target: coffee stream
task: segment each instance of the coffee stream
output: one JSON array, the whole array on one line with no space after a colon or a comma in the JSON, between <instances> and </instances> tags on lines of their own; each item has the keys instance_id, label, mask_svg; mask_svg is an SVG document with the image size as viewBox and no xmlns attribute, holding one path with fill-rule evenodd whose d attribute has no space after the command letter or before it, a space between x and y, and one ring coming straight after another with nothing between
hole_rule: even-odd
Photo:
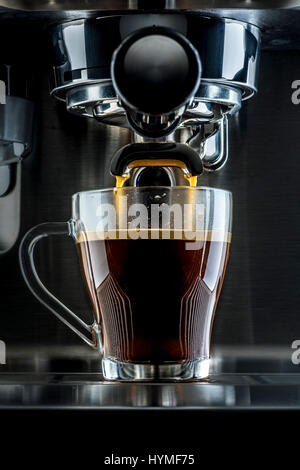
<instances>
[{"instance_id":1,"label":"coffee stream","mask_svg":"<svg viewBox=\"0 0 300 470\"><path fill-rule=\"evenodd\" d=\"M130 172L133 168L150 167L175 167L180 168L183 172L185 178L188 182L191 187L197 187L197 176L193 176L189 171L185 163L179 160L162 159L154 160L144 159L146 160L137 160L130 163L122 176L116 176L116 187L118 188L122 187L125 183L130 177Z\"/></svg>"}]
</instances>

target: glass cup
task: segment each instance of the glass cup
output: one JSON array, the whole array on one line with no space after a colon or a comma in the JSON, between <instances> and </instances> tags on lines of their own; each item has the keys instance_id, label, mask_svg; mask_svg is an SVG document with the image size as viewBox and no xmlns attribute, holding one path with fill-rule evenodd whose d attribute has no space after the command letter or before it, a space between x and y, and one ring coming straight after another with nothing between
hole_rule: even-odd
<instances>
[{"instance_id":1,"label":"glass cup","mask_svg":"<svg viewBox=\"0 0 300 470\"><path fill-rule=\"evenodd\" d=\"M205 378L209 373L209 360L210 340L214 316L225 273L231 238L232 200L230 191L204 187L125 187L76 193L72 198L72 218L67 222L47 223L36 226L25 235L20 246L20 260L22 272L28 286L36 297L89 345L100 352L104 378L111 380L141 381L158 380L189 380ZM84 283L89 295L93 310L94 322L89 326L46 289L39 278L34 263L34 247L41 238L50 235L68 235L74 238L79 256Z\"/></svg>"}]
</instances>

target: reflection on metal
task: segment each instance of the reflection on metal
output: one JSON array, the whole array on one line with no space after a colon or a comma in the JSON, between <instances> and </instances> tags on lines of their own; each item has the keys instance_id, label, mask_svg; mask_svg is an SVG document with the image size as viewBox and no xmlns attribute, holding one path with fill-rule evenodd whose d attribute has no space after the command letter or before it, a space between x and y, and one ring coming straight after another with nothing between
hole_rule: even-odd
<instances>
[{"instance_id":1,"label":"reflection on metal","mask_svg":"<svg viewBox=\"0 0 300 470\"><path fill-rule=\"evenodd\" d=\"M300 6L300 2L271 1L168 1L169 6L196 8L208 15L231 18L255 24L262 28L263 47L267 49L262 60L261 92L254 106L242 107L239 117L236 113L231 123L232 142L231 158L224 172L203 175L204 184L233 190L235 200L235 215L234 242L227 275L217 312L213 338L214 344L237 344L238 351L222 351L214 358L211 383L180 384L114 384L101 382L98 357L87 354L84 346L76 351L65 345L71 340L64 328L50 318L27 292L18 271L18 260L14 249L2 259L0 332L9 345L7 363L0 368L0 407L58 407L124 407L204 407L248 407L299 408L300 396L299 366L292 365L288 344L297 329L299 302L293 281L299 273L295 236L299 227L298 206L298 171L299 106L292 106L286 93L299 71L300 30L300 11L290 7ZM55 107L49 98L45 75L41 79L42 98L38 104L42 125L38 138L42 165L35 165L30 172L24 172L23 230L44 220L64 220L69 213L68 198L74 191L98 188L114 184L109 175L109 156L130 140L128 129L97 126L95 122L77 119ZM97 14L86 10L93 8L104 10L114 8L137 7L136 1L88 0L71 1L1 0L0 5L7 8L44 9L43 15L1 10L1 21L24 21L31 28L46 28L50 23L90 17ZM45 243L40 252L43 277L52 281L53 290L85 312L90 308L81 292L82 284L76 264L72 264L74 254L69 245ZM115 100L96 110L103 117L111 105L109 120L122 118L122 109ZM217 111L199 101L200 112L208 117ZM18 199L20 187L16 186L15 191L10 193L12 212ZM287 149L288 165L282 165L282 143ZM212 134L210 155L220 143ZM285 213L285 224L277 225L278 213ZM272 344L268 351L260 351L258 344ZM244 342L252 345L241 356L241 346ZM180 130L187 139L192 136L187 127ZM52 351L43 350L40 343L53 345ZM22 345L18 351L13 351L12 344ZM52 11L66 8L72 8L72 12ZM283 343L284 354L275 347ZM272 119L278 114L290 119ZM274 289L274 273L276 273L276 289ZM275 7L287 8L278 11Z\"/></svg>"},{"instance_id":2,"label":"reflection on metal","mask_svg":"<svg viewBox=\"0 0 300 470\"><path fill-rule=\"evenodd\" d=\"M196 9L198 14L219 18L225 18L253 24L262 30L262 48L277 50L294 50L300 48L300 32L299 28L300 14L300 0L292 1L275 1L254 2L250 0L240 1L226 1L218 2L211 0L201 3L197 0L188 2L184 0L177 5L177 9L185 9L189 3L188 10ZM67 9L67 2L40 2L33 0L0 0L0 14L5 21L13 21L17 20L26 22L32 28L43 28L56 23L100 16L111 16L112 10L131 10L136 3L131 1L94 0L94 2L87 0L69 2L70 9ZM28 14L24 14L23 8L29 10ZM20 8L17 12L12 8ZM153 1L148 3L153 5Z\"/></svg>"},{"instance_id":3,"label":"reflection on metal","mask_svg":"<svg viewBox=\"0 0 300 470\"><path fill-rule=\"evenodd\" d=\"M226 114L221 114L219 119L198 123L198 125L191 125L186 127L186 129L180 127L176 134L176 138L182 143L186 143L199 153L205 170L210 172L220 170L225 164L228 158L228 119Z\"/></svg>"},{"instance_id":4,"label":"reflection on metal","mask_svg":"<svg viewBox=\"0 0 300 470\"><path fill-rule=\"evenodd\" d=\"M185 35L197 50L199 54L203 65L201 86L194 97L205 98L211 102L220 102L232 105L238 104L240 99L233 90L226 87L242 90L242 100L251 96L257 89L258 64L260 48L260 30L251 24L223 19L216 19L195 15L161 13L152 15L139 14L135 15L113 16L85 20L81 20L60 24L52 28L51 36L53 57L52 90L52 94L59 99L65 100L67 92L72 88L80 88L78 95L74 90L67 99L69 111L74 106L78 106L78 113L86 101L91 106L99 101L116 98L116 92L111 88L110 75L111 58L114 51L125 37L140 28L153 25L168 27ZM81 87L95 84L85 92ZM106 40L107 36L111 37L109 43Z\"/></svg>"},{"instance_id":5,"label":"reflection on metal","mask_svg":"<svg viewBox=\"0 0 300 470\"><path fill-rule=\"evenodd\" d=\"M7 253L15 244L19 234L20 226L20 214L21 210L20 206L21 200L20 201L21 193L21 162L15 163L8 166L0 166L0 186L1 184L1 178L4 183L6 189L4 195L0 199L0 215L1 219L0 234L0 255ZM7 183L9 180L9 187L7 187Z\"/></svg>"},{"instance_id":6,"label":"reflection on metal","mask_svg":"<svg viewBox=\"0 0 300 470\"><path fill-rule=\"evenodd\" d=\"M205 382L177 384L173 383L161 384L121 383L117 384L100 382L98 377L92 374L83 374L67 375L63 374L34 376L18 374L13 376L2 374L0 385L0 409L22 409L26 408L53 409L95 409L99 410L128 409L169 409L220 410L289 409L300 410L300 376L295 374L291 375L281 374L253 374L249 375L233 374L211 376L210 380Z\"/></svg>"},{"instance_id":7,"label":"reflection on metal","mask_svg":"<svg viewBox=\"0 0 300 470\"><path fill-rule=\"evenodd\" d=\"M223 167L227 160L228 150L228 124L227 115L234 115L240 110L243 100L248 99L257 92L258 63L260 48L260 31L250 24L221 19L214 19L201 16L189 16L181 13L171 14L160 13L149 15L142 14L74 21L53 27L51 35L53 54L52 94L58 99L66 102L67 111L78 115L93 118L102 123L130 128L139 129L125 111L110 78L110 60L115 49L126 36L136 30L149 24L170 27L186 36L198 51L203 65L201 84L189 104L181 108L179 117L174 113L171 127L164 132L170 140L179 138L180 142L187 143L200 153L206 171L215 171ZM104 41L108 34L111 40L108 46ZM144 119L145 115L138 113L139 119ZM93 48L88 47L93 42ZM163 116L157 116L158 121Z\"/></svg>"},{"instance_id":8,"label":"reflection on metal","mask_svg":"<svg viewBox=\"0 0 300 470\"><path fill-rule=\"evenodd\" d=\"M0 142L13 143L19 144L19 147L15 147L13 151L15 156L6 154L5 158L8 164L19 160L22 156L26 155L30 151L32 138L33 105L33 103L27 99L14 96L6 96L6 104L0 107ZM3 160L0 156L0 161L4 161Z\"/></svg>"},{"instance_id":9,"label":"reflection on metal","mask_svg":"<svg viewBox=\"0 0 300 470\"><path fill-rule=\"evenodd\" d=\"M110 79L102 80L98 83L76 86L72 85L66 93L66 107L69 112L86 117L94 117L99 121L107 124L128 127L127 121L124 109L119 102ZM225 85L206 82L203 80L199 89L194 99L187 108L183 117L182 123L187 126L191 125L193 118L195 123L208 121L214 118L214 111L213 104L219 105L219 113L233 115L240 109L242 100L242 92L239 88L235 88ZM56 95L60 99L61 95ZM251 97L248 93L247 98Z\"/></svg>"},{"instance_id":10,"label":"reflection on metal","mask_svg":"<svg viewBox=\"0 0 300 470\"><path fill-rule=\"evenodd\" d=\"M32 102L24 98L12 96L6 96L6 105L0 105L0 213L1 217L0 232L0 255L5 253L13 247L18 237L20 225L20 198L21 176L21 160L30 152L32 141L33 107Z\"/></svg>"},{"instance_id":11,"label":"reflection on metal","mask_svg":"<svg viewBox=\"0 0 300 470\"><path fill-rule=\"evenodd\" d=\"M188 382L179 384L174 382L163 383L116 383L104 381L99 369L100 365L98 356L86 348L64 346L57 357L57 348L51 347L10 349L6 364L0 374L0 409L37 408L77 408L105 410L110 409L193 409L197 410L206 409L228 410L241 409L280 409L285 408L300 409L300 371L291 362L289 348L261 347L252 348L246 347L218 347L211 361L212 371L208 379L196 382Z\"/></svg>"},{"instance_id":12,"label":"reflection on metal","mask_svg":"<svg viewBox=\"0 0 300 470\"><path fill-rule=\"evenodd\" d=\"M4 7L28 10L66 10L109 9L137 9L141 6L139 0L0 0L0 6ZM299 0L265 0L261 1L257 0L205 0L200 2L199 0L165 0L165 8L191 9L208 8L236 8L240 9L255 8L263 9L268 8L290 8L300 6ZM152 8L155 6L155 0L151 4ZM142 6L145 8L145 1ZM162 2L159 3L161 8Z\"/></svg>"},{"instance_id":13,"label":"reflection on metal","mask_svg":"<svg viewBox=\"0 0 300 470\"><path fill-rule=\"evenodd\" d=\"M37 348L28 345L25 349L22 347L10 347L7 358L6 367L1 370L4 374L15 372L21 376L22 373L31 374L35 374L38 376L55 375L61 372L65 378L76 372L84 374L89 374L96 381L102 381L103 377L101 373L101 365L98 353L84 346L71 346L65 345L62 347L41 345ZM210 360L210 377L215 376L225 376L238 374L247 375L254 374L258 375L265 374L294 374L296 377L300 372L300 365L295 366L291 359L293 350L289 347L277 346L230 346L215 346L213 354ZM0 374L0 384L2 379Z\"/></svg>"}]
</instances>

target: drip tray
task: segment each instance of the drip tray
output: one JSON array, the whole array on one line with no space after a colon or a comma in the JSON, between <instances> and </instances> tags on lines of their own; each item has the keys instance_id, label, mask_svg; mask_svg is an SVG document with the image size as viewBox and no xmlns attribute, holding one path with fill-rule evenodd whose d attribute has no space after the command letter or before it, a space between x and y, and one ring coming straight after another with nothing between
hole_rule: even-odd
<instances>
[{"instance_id":1,"label":"drip tray","mask_svg":"<svg viewBox=\"0 0 300 470\"><path fill-rule=\"evenodd\" d=\"M99 380L99 374L78 374L66 375L62 374L37 376L4 374L1 378L0 391L0 409L44 408L85 409L173 409L300 409L300 374L277 374L255 375L226 374L211 376L209 381L194 383L167 383L163 384L151 383L113 383Z\"/></svg>"},{"instance_id":2,"label":"drip tray","mask_svg":"<svg viewBox=\"0 0 300 470\"><path fill-rule=\"evenodd\" d=\"M84 348L77 350L71 347L70 352L65 348L65 357L53 357L51 349L35 351L28 351L27 358L18 351L11 355L6 365L0 365L0 409L63 409L132 410L136 409L143 410L151 409L166 410L259 410L269 409L273 410L300 409L300 365L292 364L289 349L247 349L241 350L223 349L216 352L211 364L211 374L208 380L198 382L174 383L119 383L104 381L99 371L99 360L97 355L83 355Z\"/></svg>"}]
</instances>

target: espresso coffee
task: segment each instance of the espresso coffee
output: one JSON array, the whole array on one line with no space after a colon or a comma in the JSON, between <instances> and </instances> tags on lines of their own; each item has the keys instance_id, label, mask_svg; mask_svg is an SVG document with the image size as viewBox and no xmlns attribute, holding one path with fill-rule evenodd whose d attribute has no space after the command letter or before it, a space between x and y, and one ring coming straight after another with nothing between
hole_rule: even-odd
<instances>
[{"instance_id":1,"label":"espresso coffee","mask_svg":"<svg viewBox=\"0 0 300 470\"><path fill-rule=\"evenodd\" d=\"M101 329L105 357L130 362L159 364L194 360L208 355L207 347L214 313L223 282L229 251L230 234L221 235L212 231L194 242L183 239L178 240L171 232L170 239L164 239L160 232L160 239L118 239L118 232L115 239L99 239L95 232L80 232L77 243L83 276L92 303L96 321Z\"/></svg>"}]
</instances>

